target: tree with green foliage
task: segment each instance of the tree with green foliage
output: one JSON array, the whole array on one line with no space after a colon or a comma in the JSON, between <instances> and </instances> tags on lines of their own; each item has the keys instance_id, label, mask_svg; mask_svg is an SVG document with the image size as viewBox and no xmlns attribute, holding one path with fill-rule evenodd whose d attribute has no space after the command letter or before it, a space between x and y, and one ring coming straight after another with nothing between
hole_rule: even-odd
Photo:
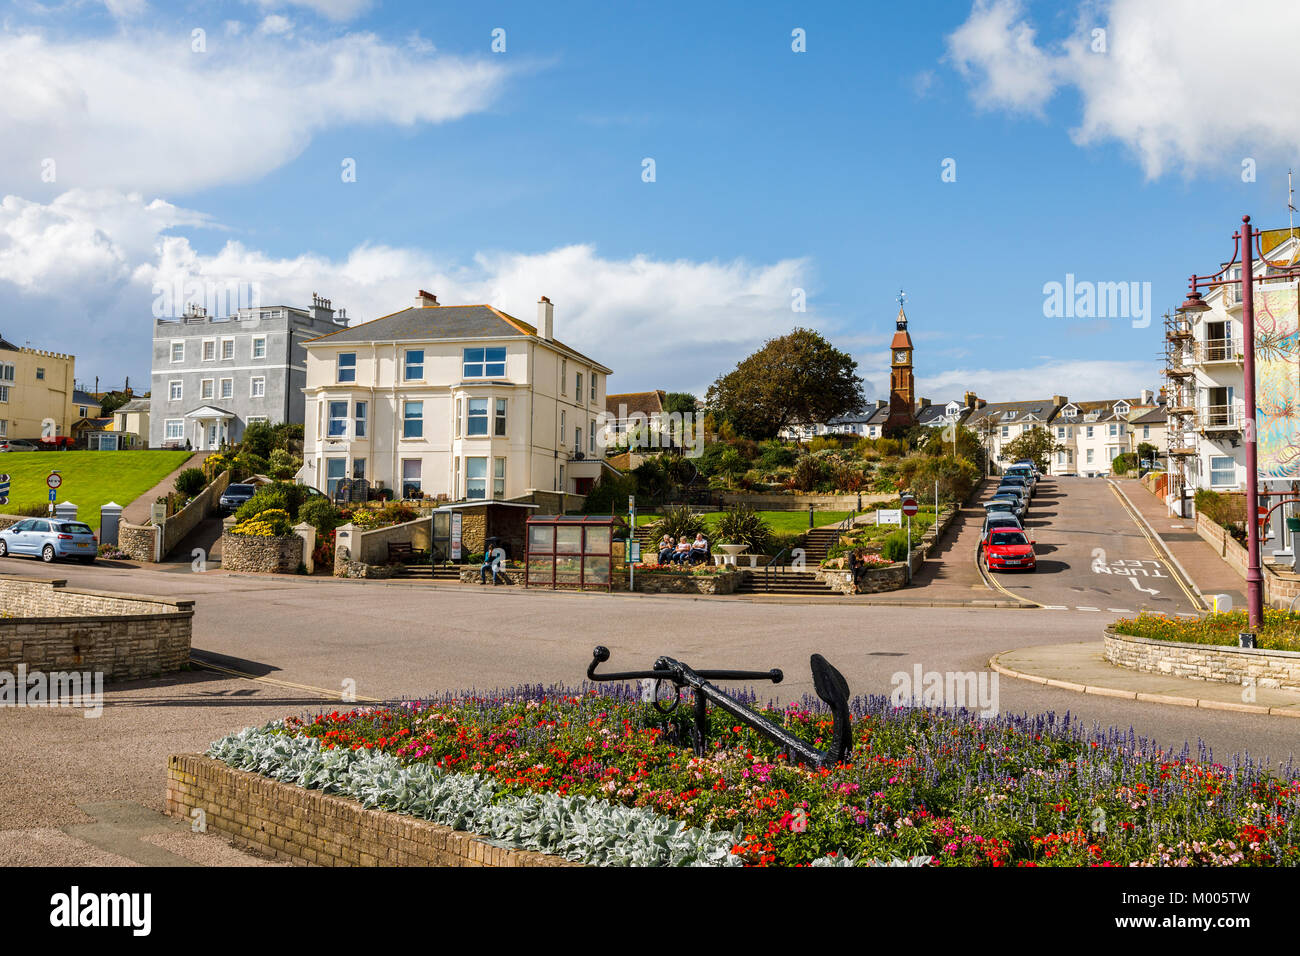
<instances>
[{"instance_id":1,"label":"tree with green foliage","mask_svg":"<svg viewBox=\"0 0 1300 956\"><path fill-rule=\"evenodd\" d=\"M1003 446L999 457L999 461L1010 462L1025 459L1032 460L1039 471L1045 473L1048 469L1051 455L1065 450L1064 446L1056 442L1047 428L1035 427L1028 429L1015 439Z\"/></svg>"},{"instance_id":2,"label":"tree with green foliage","mask_svg":"<svg viewBox=\"0 0 1300 956\"><path fill-rule=\"evenodd\" d=\"M975 461L979 458L982 447L980 436L973 430L959 423L950 423L940 426L926 429L930 433L923 437L919 446L920 450L927 454L937 456L954 454Z\"/></svg>"},{"instance_id":3,"label":"tree with green foliage","mask_svg":"<svg viewBox=\"0 0 1300 956\"><path fill-rule=\"evenodd\" d=\"M774 437L785 426L826 421L839 415L859 412L863 409L862 380L856 373L858 364L851 356L836 349L819 334L811 330L800 328L785 336L769 340L763 347L739 363L733 371L718 378L708 390L706 401L711 410L734 426L739 433L757 439Z\"/></svg>"}]
</instances>

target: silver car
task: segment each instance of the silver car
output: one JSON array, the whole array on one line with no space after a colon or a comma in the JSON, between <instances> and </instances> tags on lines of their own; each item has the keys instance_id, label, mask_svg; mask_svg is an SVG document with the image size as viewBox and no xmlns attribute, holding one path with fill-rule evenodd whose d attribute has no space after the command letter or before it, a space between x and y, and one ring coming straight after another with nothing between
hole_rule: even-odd
<instances>
[{"instance_id":1,"label":"silver car","mask_svg":"<svg viewBox=\"0 0 1300 956\"><path fill-rule=\"evenodd\" d=\"M0 557L15 555L37 556L47 563L53 562L57 558L74 558L85 563L93 563L97 557L98 545L97 538L88 524L76 521L41 518L28 518L0 531Z\"/></svg>"}]
</instances>

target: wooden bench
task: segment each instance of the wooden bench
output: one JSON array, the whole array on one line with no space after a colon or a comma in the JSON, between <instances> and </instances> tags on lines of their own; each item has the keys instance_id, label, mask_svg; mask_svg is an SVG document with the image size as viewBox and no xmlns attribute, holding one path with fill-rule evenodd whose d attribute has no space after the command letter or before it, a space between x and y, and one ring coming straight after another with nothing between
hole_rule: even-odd
<instances>
[{"instance_id":1,"label":"wooden bench","mask_svg":"<svg viewBox=\"0 0 1300 956\"><path fill-rule=\"evenodd\" d=\"M391 561L408 558L413 554L413 547L411 543L407 542L391 543L387 545L389 561Z\"/></svg>"}]
</instances>

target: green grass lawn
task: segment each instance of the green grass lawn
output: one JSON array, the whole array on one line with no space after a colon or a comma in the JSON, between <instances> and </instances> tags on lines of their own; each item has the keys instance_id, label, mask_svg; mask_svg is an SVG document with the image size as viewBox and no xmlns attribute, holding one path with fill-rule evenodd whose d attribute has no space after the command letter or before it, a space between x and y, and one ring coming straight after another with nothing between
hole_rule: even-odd
<instances>
[{"instance_id":1,"label":"green grass lawn","mask_svg":"<svg viewBox=\"0 0 1300 956\"><path fill-rule=\"evenodd\" d=\"M17 509L48 504L47 475L57 468L64 481L58 491L58 501L71 501L78 506L78 519L87 522L98 532L100 507L110 501L125 506L150 489L190 457L191 452L163 450L117 451L15 452L0 454L0 472L10 475L9 504L0 507L0 513L16 513Z\"/></svg>"},{"instance_id":2,"label":"green grass lawn","mask_svg":"<svg viewBox=\"0 0 1300 956\"><path fill-rule=\"evenodd\" d=\"M758 511L757 513L772 529L774 533L782 534L806 531L808 527L808 514L806 510L799 511ZM817 527L841 523L851 513L847 511L823 511L819 510L814 512L814 523ZM703 515L706 527L710 529L714 529L724 512L711 512ZM655 523L659 519L659 515L637 515L637 526Z\"/></svg>"}]
</instances>

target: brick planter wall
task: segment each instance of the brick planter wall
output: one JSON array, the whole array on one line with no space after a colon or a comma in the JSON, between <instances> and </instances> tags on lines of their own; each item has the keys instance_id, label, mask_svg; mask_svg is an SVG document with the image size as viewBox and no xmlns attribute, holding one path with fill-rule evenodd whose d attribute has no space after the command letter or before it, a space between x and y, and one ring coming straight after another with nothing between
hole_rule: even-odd
<instances>
[{"instance_id":1,"label":"brick planter wall","mask_svg":"<svg viewBox=\"0 0 1300 956\"><path fill-rule=\"evenodd\" d=\"M33 671L78 670L103 673L106 680L136 679L181 669L190 655L193 612L193 601L171 601L156 597L66 588L66 581L10 578L0 579L0 607L13 617L0 618L0 670L14 671L20 663Z\"/></svg>"},{"instance_id":2,"label":"brick planter wall","mask_svg":"<svg viewBox=\"0 0 1300 956\"><path fill-rule=\"evenodd\" d=\"M295 573L303 559L303 539L296 534L285 537L274 537L239 535L225 533L222 537L222 570L261 573Z\"/></svg>"},{"instance_id":3,"label":"brick planter wall","mask_svg":"<svg viewBox=\"0 0 1300 956\"><path fill-rule=\"evenodd\" d=\"M1161 641L1116 634L1108 628L1104 636L1105 658L1113 664L1141 671L1178 677L1235 684L1240 684L1249 678L1256 686L1300 690L1300 652L1293 652Z\"/></svg>"},{"instance_id":4,"label":"brick planter wall","mask_svg":"<svg viewBox=\"0 0 1300 956\"><path fill-rule=\"evenodd\" d=\"M351 799L306 789L231 768L218 761L200 755L184 754L169 757L165 812L192 822L191 810L202 810L207 829L226 835L242 846L252 847L283 861L334 866L451 866L494 867L578 865L557 856L493 846L476 835L396 813L365 808Z\"/></svg>"}]
</instances>

